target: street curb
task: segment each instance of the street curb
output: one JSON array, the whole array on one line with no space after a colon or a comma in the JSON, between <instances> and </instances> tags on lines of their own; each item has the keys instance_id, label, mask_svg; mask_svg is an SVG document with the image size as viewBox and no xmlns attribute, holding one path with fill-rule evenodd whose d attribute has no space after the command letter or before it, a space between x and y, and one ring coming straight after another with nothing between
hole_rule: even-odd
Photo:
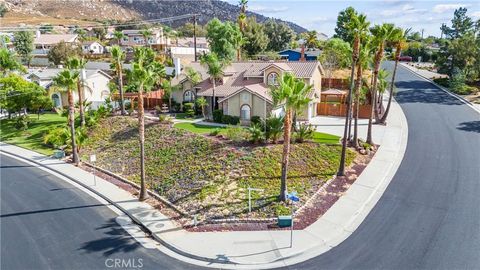
<instances>
[{"instance_id":1,"label":"street curb","mask_svg":"<svg viewBox=\"0 0 480 270\"><path fill-rule=\"evenodd\" d=\"M0 151L9 155L13 156L18 159L27 161L38 165L46 169L54 172L70 180L86 189L109 203L114 206L131 219L133 223L142 228L142 230L147 232L152 238L171 251L182 256L195 260L204 262L221 264L226 265L236 265L237 263L231 261L219 260L206 257L197 256L183 251L171 245L156 235L135 217L122 207L115 202L111 200L104 195L98 192L81 182L67 175L62 172L55 169L49 167L37 161L26 158L14 153L0 149ZM0 145L6 143L0 141Z\"/></svg>"},{"instance_id":2,"label":"street curb","mask_svg":"<svg viewBox=\"0 0 480 270\"><path fill-rule=\"evenodd\" d=\"M460 100L466 104L468 106L477 112L480 113L480 109L477 109L474 105L474 104L462 97L454 93L453 93L446 88L438 84L429 78L426 77L418 73L412 69L413 68L407 65L408 64L401 63L402 66L410 72L419 77L420 77L425 80L432 84L441 90L454 97Z\"/></svg>"}]
</instances>

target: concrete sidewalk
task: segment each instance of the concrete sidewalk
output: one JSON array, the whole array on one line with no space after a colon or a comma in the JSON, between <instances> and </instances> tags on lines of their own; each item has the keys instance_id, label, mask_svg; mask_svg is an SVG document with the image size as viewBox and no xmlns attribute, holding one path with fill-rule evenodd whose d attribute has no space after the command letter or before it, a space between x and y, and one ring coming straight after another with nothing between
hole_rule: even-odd
<instances>
[{"instance_id":1,"label":"concrete sidewalk","mask_svg":"<svg viewBox=\"0 0 480 270\"><path fill-rule=\"evenodd\" d=\"M343 241L357 228L377 202L390 182L402 160L407 144L408 129L405 117L399 105L394 102L388 120L388 125L384 128L383 135L375 142L381 145L373 159L356 181L340 199L318 220L304 230L295 230L293 236L293 247L290 247L290 231L194 232L188 232L178 227L164 215L146 203L140 202L132 195L107 181L97 177L95 186L93 182L93 175L74 166L22 148L2 143L1 148L2 152L12 153L25 159L34 161L43 166L65 175L84 185L93 191L101 194L120 209L129 213L135 221L140 223L150 230L155 238L163 243L159 248L162 252L178 259L197 265L230 269L260 269L285 266L300 262L322 254Z\"/></svg>"}]
</instances>

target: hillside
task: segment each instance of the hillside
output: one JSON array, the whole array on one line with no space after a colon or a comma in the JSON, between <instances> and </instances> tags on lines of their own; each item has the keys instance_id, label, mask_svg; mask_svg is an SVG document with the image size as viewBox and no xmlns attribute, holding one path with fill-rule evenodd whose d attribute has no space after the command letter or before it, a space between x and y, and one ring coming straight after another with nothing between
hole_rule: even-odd
<instances>
[{"instance_id":1,"label":"hillside","mask_svg":"<svg viewBox=\"0 0 480 270\"><path fill-rule=\"evenodd\" d=\"M145 19L156 19L194 13L200 14L199 23L204 24L214 17L224 20L228 20L235 21L238 15L239 9L237 6L222 1L212 0L198 0L194 1L188 0L172 1L158 0L144 1L122 0L15 0L6 0L9 11L3 23L11 25L21 23L30 23L24 19L28 17L32 23L43 20L47 22L53 19L82 20L90 21L111 19L118 20ZM285 22L297 33L305 32L306 29L292 22ZM261 23L269 18L253 12L247 12L248 16L255 16ZM184 24L186 20L169 23L167 24L174 27Z\"/></svg>"}]
</instances>

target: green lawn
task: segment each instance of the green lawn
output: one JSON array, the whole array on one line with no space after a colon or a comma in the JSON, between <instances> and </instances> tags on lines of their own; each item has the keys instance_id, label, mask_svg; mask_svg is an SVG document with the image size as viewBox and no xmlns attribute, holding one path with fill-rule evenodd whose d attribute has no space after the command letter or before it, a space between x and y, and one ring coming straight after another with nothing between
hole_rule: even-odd
<instances>
[{"instance_id":1,"label":"green lawn","mask_svg":"<svg viewBox=\"0 0 480 270\"><path fill-rule=\"evenodd\" d=\"M318 132L314 132L313 139L314 142L328 144L339 144L340 137L334 135Z\"/></svg>"},{"instance_id":2,"label":"green lawn","mask_svg":"<svg viewBox=\"0 0 480 270\"><path fill-rule=\"evenodd\" d=\"M197 118L193 117L193 118L189 116L185 113L176 113L175 116L176 119L187 120L194 120Z\"/></svg>"},{"instance_id":3,"label":"green lawn","mask_svg":"<svg viewBox=\"0 0 480 270\"><path fill-rule=\"evenodd\" d=\"M0 141L16 145L22 147L44 154L49 155L53 154L53 149L43 144L43 134L49 130L61 125L65 125L67 120L66 118L54 113L48 113L40 116L40 120L37 120L37 115L30 115L31 122L27 131L16 130L15 125L16 119L2 119L0 122Z\"/></svg>"},{"instance_id":4,"label":"green lawn","mask_svg":"<svg viewBox=\"0 0 480 270\"><path fill-rule=\"evenodd\" d=\"M211 126L201 125L194 123L178 123L174 125L174 127L189 131L194 133L201 134L207 134L214 130L218 128L224 131L225 127L221 127Z\"/></svg>"}]
</instances>

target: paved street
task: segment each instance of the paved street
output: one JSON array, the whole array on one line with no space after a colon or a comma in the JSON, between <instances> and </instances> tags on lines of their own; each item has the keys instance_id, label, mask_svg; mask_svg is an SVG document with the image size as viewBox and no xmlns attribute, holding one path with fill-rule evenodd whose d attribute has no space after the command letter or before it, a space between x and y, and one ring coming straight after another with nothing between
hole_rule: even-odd
<instances>
[{"instance_id":1,"label":"paved street","mask_svg":"<svg viewBox=\"0 0 480 270\"><path fill-rule=\"evenodd\" d=\"M1 174L1 237L2 241L1 252L1 269L122 269L199 269L173 259L155 249L146 249L137 242L123 229L115 221L117 214L88 195L69 184L44 171L0 154ZM122 259L132 267L114 267L115 259Z\"/></svg>"},{"instance_id":2,"label":"paved street","mask_svg":"<svg viewBox=\"0 0 480 270\"><path fill-rule=\"evenodd\" d=\"M398 101L405 113L409 126L409 137L407 149L403 162L382 198L362 224L346 241L321 256L291 267L291 269L479 269L480 260L480 115L463 103L401 67L397 74ZM388 68L392 68L392 63L385 63Z\"/></svg>"}]
</instances>

